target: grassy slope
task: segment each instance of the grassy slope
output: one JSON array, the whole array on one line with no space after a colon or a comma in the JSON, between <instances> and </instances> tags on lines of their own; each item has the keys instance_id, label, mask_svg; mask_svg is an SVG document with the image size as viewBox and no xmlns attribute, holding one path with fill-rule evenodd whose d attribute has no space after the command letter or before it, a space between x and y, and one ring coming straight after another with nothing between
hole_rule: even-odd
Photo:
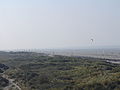
<instances>
[{"instance_id":1,"label":"grassy slope","mask_svg":"<svg viewBox=\"0 0 120 90\"><path fill-rule=\"evenodd\" d=\"M29 87L29 90L119 90L120 88L120 65L107 63L103 60L93 58L77 57L72 57L58 56L52 57L46 56L42 56L38 54L34 53L10 53L8 58L4 60L1 60L2 62L11 67L6 73L12 78L15 78L16 80L23 88L28 87Z\"/></svg>"}]
</instances>

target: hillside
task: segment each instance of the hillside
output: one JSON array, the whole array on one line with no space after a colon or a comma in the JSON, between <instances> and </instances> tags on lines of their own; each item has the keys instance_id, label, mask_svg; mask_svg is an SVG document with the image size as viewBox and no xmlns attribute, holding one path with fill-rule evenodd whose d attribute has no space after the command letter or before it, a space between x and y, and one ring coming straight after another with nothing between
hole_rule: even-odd
<instances>
[{"instance_id":1,"label":"hillside","mask_svg":"<svg viewBox=\"0 0 120 90\"><path fill-rule=\"evenodd\" d=\"M8 57L5 59L0 60L2 64L6 64L5 65L10 68L4 73L10 78L15 80L14 82L21 87L22 90L119 90L120 88L120 65L118 64L113 64L108 62L107 63L105 59L94 58L84 57L76 57L58 56L60 55L53 56L49 56L45 54L36 53L30 52L9 52L5 55L3 55ZM0 56L3 58L1 54Z\"/></svg>"}]
</instances>

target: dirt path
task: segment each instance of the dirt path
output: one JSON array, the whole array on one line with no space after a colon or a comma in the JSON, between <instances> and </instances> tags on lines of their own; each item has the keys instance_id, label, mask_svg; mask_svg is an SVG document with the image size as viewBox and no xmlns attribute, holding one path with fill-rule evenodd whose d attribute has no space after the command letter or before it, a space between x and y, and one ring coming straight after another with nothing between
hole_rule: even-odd
<instances>
[{"instance_id":1,"label":"dirt path","mask_svg":"<svg viewBox=\"0 0 120 90\"><path fill-rule=\"evenodd\" d=\"M3 78L7 78L5 79L9 80L9 85L2 90L11 90L9 89L14 90L21 90L21 89L14 81L14 79L9 79L8 76L3 74Z\"/></svg>"},{"instance_id":2,"label":"dirt path","mask_svg":"<svg viewBox=\"0 0 120 90\"><path fill-rule=\"evenodd\" d=\"M116 64L120 64L120 61L117 61L107 60L107 62Z\"/></svg>"}]
</instances>

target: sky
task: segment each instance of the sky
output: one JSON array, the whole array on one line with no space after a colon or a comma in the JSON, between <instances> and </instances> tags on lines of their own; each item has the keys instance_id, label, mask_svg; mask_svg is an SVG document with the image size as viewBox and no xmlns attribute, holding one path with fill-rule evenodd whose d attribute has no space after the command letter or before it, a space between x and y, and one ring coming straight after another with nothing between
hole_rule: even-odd
<instances>
[{"instance_id":1,"label":"sky","mask_svg":"<svg viewBox=\"0 0 120 90\"><path fill-rule=\"evenodd\" d=\"M95 47L100 47L109 46L107 47L116 46L120 47L120 24L120 0L0 0L0 50L15 49L31 49L62 48L77 48L90 47L88 48ZM92 39L95 41L91 42L91 40Z\"/></svg>"}]
</instances>

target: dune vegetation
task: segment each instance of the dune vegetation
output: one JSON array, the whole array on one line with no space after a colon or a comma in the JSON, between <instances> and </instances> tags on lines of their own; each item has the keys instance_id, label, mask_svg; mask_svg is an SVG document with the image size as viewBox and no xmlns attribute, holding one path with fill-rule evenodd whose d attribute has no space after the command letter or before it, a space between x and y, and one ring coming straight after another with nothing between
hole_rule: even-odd
<instances>
[{"instance_id":1,"label":"dune vegetation","mask_svg":"<svg viewBox=\"0 0 120 90\"><path fill-rule=\"evenodd\" d=\"M22 90L120 90L120 65L118 64L113 64L108 62L107 63L105 59L92 58L88 57L73 57L61 56L57 55L55 56L51 56L44 54L35 53L29 52L4 52L4 57L3 54L0 54L1 62L2 63L8 66L10 68L4 73L10 77L11 78L15 79L15 82L20 86ZM6 57L8 58L3 58Z\"/></svg>"}]
</instances>

